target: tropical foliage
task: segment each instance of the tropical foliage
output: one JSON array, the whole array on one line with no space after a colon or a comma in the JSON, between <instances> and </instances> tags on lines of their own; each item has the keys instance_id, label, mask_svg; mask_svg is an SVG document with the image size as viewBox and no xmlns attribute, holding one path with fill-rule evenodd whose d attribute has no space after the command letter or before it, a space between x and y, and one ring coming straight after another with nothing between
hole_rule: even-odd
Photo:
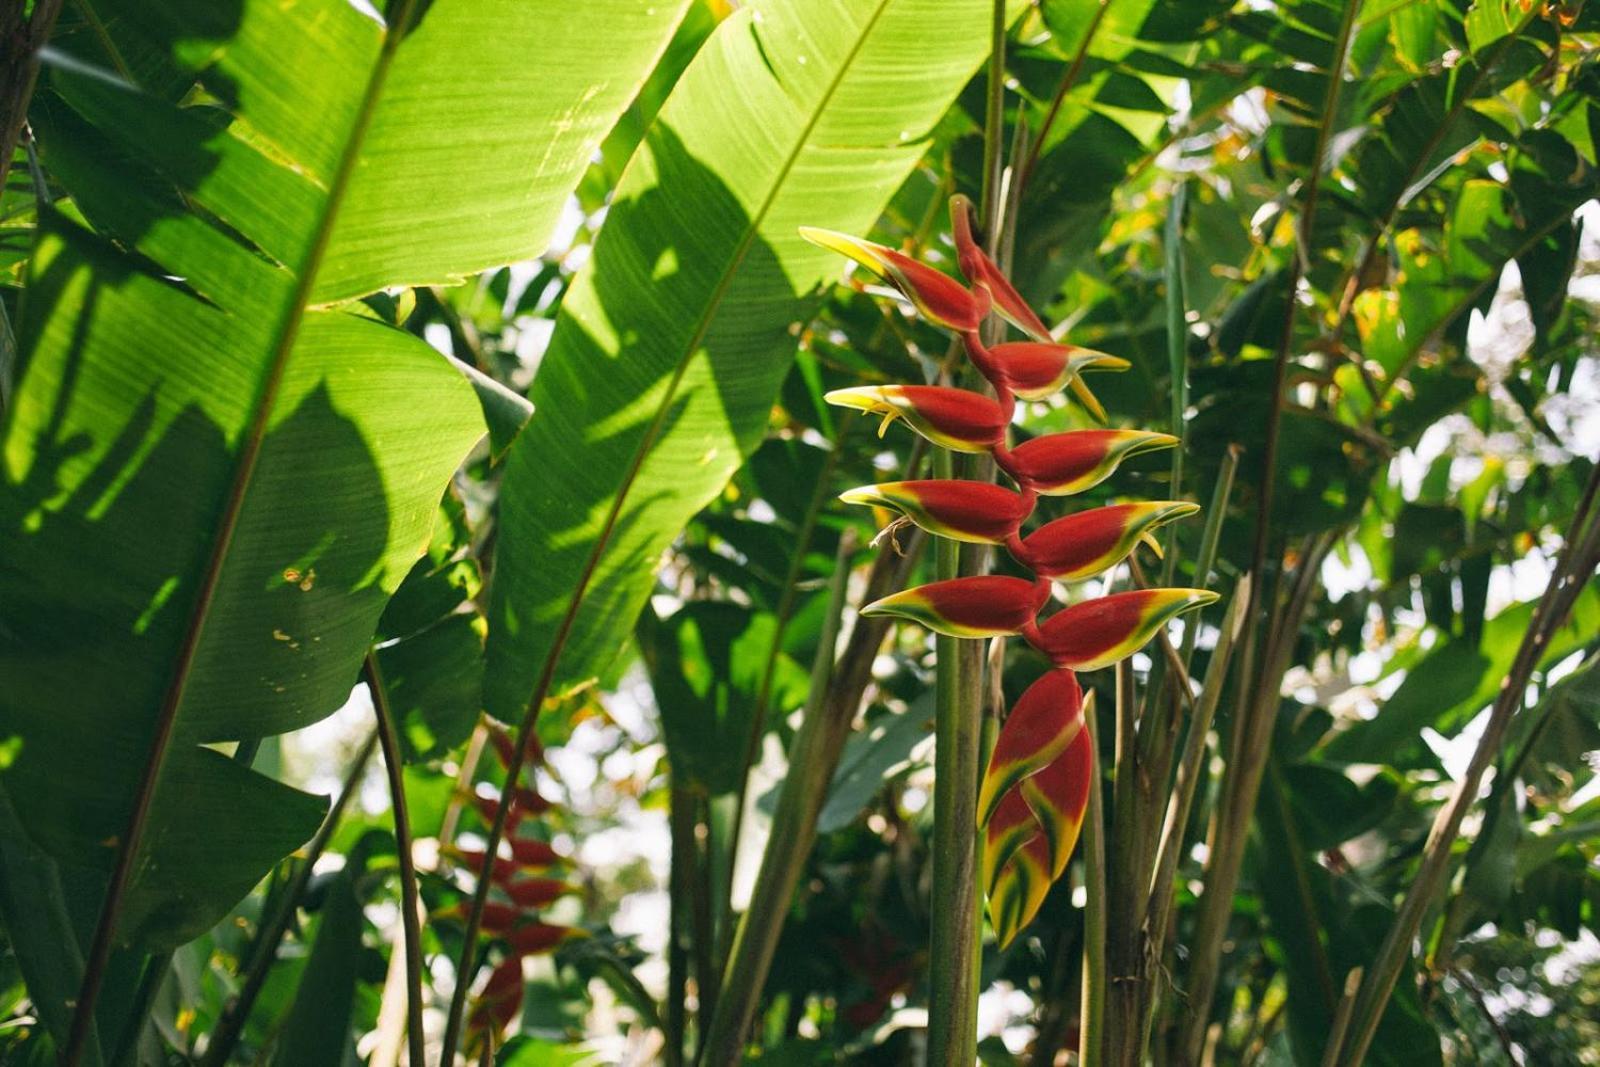
<instances>
[{"instance_id":1,"label":"tropical foliage","mask_svg":"<svg viewBox=\"0 0 1600 1067\"><path fill-rule=\"evenodd\" d=\"M1600 242L1600 13L1582 0L588 0L18 0L0 15L0 1060L22 1064L887 1063L1592 1064L1600 945Z\"/></svg>"}]
</instances>

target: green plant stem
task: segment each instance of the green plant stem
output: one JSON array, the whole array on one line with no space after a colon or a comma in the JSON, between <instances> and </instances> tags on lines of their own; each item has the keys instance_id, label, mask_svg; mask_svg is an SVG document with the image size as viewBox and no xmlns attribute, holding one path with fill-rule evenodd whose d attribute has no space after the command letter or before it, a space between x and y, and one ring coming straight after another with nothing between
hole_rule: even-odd
<instances>
[{"instance_id":1,"label":"green plant stem","mask_svg":"<svg viewBox=\"0 0 1600 1067\"><path fill-rule=\"evenodd\" d=\"M815 837L816 821L827 794L844 736L848 733L848 718L842 731L827 705L835 670L835 655L855 538L850 530L841 539L828 594L828 605L811 670L807 703L790 751L789 770L784 780L769 839L778 846L765 849L749 908L740 919L730 955L724 994L710 1020L703 1062L719 1067L741 1063L744 1044L792 897Z\"/></svg>"},{"instance_id":2,"label":"green plant stem","mask_svg":"<svg viewBox=\"0 0 1600 1067\"><path fill-rule=\"evenodd\" d=\"M1182 179L1175 183L1168 207L1164 233L1164 256L1166 280L1166 324L1171 408L1169 432L1180 439L1172 452L1172 468L1169 498L1178 500L1182 487L1187 440L1186 413L1188 389L1185 266L1182 235L1187 185ZM1170 587L1174 578L1179 546L1179 525L1174 523L1169 530L1162 585ZM1197 585L1203 583L1204 575L1196 574ZM1195 625L1186 625L1186 632L1194 632Z\"/></svg>"},{"instance_id":3,"label":"green plant stem","mask_svg":"<svg viewBox=\"0 0 1600 1067\"><path fill-rule=\"evenodd\" d=\"M1222 798L1228 805L1213 822L1213 846L1220 841L1227 847L1210 851L1200 922L1192 946L1189 1015L1177 1056L1179 1064L1194 1065L1201 1056L1225 932L1244 852L1244 844L1263 772L1282 676L1293 647L1292 639L1329 542L1318 552L1305 555L1297 591L1300 609L1286 608L1282 615L1269 611L1270 620L1257 629L1261 603L1274 605L1278 598L1278 581L1268 595L1264 577L1288 366L1298 305L1297 288L1311 254L1315 217L1328 146L1342 89L1344 72L1361 0L1346 0L1321 111L1310 171L1305 183L1293 254L1288 268L1283 319L1274 356L1269 413L1257 497L1246 612L1247 638L1242 659L1240 695ZM1257 656L1257 646L1263 636L1271 652Z\"/></svg>"},{"instance_id":4,"label":"green plant stem","mask_svg":"<svg viewBox=\"0 0 1600 1067\"><path fill-rule=\"evenodd\" d=\"M251 961L238 994L227 1003L208 1041L205 1053L200 1060L201 1067L220 1067L227 1062L277 957L277 951L310 881L316 863L328 845L346 807L356 791L367 764L378 745L378 734L375 730L361 746L322 824L306 847L305 852L283 894L282 904L261 929L252 948Z\"/></svg>"},{"instance_id":5,"label":"green plant stem","mask_svg":"<svg viewBox=\"0 0 1600 1067\"><path fill-rule=\"evenodd\" d=\"M857 415L841 420L832 445L824 461L793 544L793 552L775 614L776 626L764 666L741 764L728 844L727 882L722 897L730 913L719 916L722 944L718 956L719 966L725 967L731 950L731 941L735 925L731 912L733 874L737 867L750 775L758 757L785 635L794 610L807 553L819 518L828 499L834 472L849 434L862 417Z\"/></svg>"},{"instance_id":6,"label":"green plant stem","mask_svg":"<svg viewBox=\"0 0 1600 1067\"><path fill-rule=\"evenodd\" d=\"M1497 756L1513 716L1524 704L1527 684L1557 628L1561 627L1600 561L1600 473L1599 464L1592 470L1582 501L1565 535L1563 548L1546 589L1539 602L1470 761L1447 804L1438 813L1428 835L1419 868L1373 962L1368 966L1351 1017L1350 1029L1336 1062L1343 1065L1361 1064L1407 958L1424 915L1446 883L1454 846L1467 811L1476 803L1484 774Z\"/></svg>"},{"instance_id":7,"label":"green plant stem","mask_svg":"<svg viewBox=\"0 0 1600 1067\"><path fill-rule=\"evenodd\" d=\"M1240 684L1227 763L1208 837L1208 855L1205 885L1191 947L1191 969L1188 982L1189 1006L1176 1057L1178 1064L1191 1065L1201 1062L1212 998L1215 994L1221 954L1257 796L1264 771L1282 681L1322 563L1339 534L1335 531L1307 543L1287 601L1271 614L1259 671L1246 659L1240 671ZM1247 601L1257 598L1253 588L1247 591Z\"/></svg>"},{"instance_id":8,"label":"green plant stem","mask_svg":"<svg viewBox=\"0 0 1600 1067\"><path fill-rule=\"evenodd\" d=\"M172 952L162 952L146 960L127 1020L124 1025L115 1050L109 1062L112 1067L118 1067L132 1062L148 1022L148 1017L156 997L169 974L173 956Z\"/></svg>"},{"instance_id":9,"label":"green plant stem","mask_svg":"<svg viewBox=\"0 0 1600 1067\"><path fill-rule=\"evenodd\" d=\"M1085 891L1084 932L1079 1051L1079 1067L1101 1067L1104 1061L1104 1034L1107 918L1106 909L1106 855L1098 722L1093 698L1094 690L1089 690L1084 709L1084 727L1089 733L1094 762L1085 820L1082 829Z\"/></svg>"},{"instance_id":10,"label":"green plant stem","mask_svg":"<svg viewBox=\"0 0 1600 1067\"><path fill-rule=\"evenodd\" d=\"M976 1060L976 1005L979 981L973 961L979 903L973 842L976 837L976 805L981 743L981 704L974 683L981 685L981 665L971 653L981 653L982 644L942 636L937 637L936 719L932 895L931 902L929 1021L929 1063L967 1066ZM936 576L943 581L959 575L960 544L953 540L936 540ZM936 478L952 478L954 468L948 453L940 452L935 457Z\"/></svg>"},{"instance_id":11,"label":"green plant stem","mask_svg":"<svg viewBox=\"0 0 1600 1067\"><path fill-rule=\"evenodd\" d=\"M424 1063L425 1035L422 1018L422 959L420 929L420 897L413 855L412 835L405 794L402 756L391 706L376 652L369 649L363 665L363 676L370 693L375 715L375 731L383 757L391 798L398 867L401 889L401 919L405 960L407 1007L407 1033L409 1062L420 1065Z\"/></svg>"},{"instance_id":12,"label":"green plant stem","mask_svg":"<svg viewBox=\"0 0 1600 1067\"><path fill-rule=\"evenodd\" d=\"M683 1063L687 1031L687 991L691 941L689 904L694 878L696 846L694 832L695 825L693 796L674 782L669 788L669 821L671 841L671 864L669 878L669 907L668 986L665 1013L665 1061L668 1067L678 1067Z\"/></svg>"}]
</instances>

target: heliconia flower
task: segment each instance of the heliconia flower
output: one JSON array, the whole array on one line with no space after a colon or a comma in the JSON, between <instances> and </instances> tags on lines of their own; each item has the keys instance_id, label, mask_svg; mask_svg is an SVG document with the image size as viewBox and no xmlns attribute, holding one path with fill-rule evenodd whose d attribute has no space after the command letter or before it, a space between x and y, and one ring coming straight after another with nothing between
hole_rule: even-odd
<instances>
[{"instance_id":1,"label":"heliconia flower","mask_svg":"<svg viewBox=\"0 0 1600 1067\"><path fill-rule=\"evenodd\" d=\"M939 633L958 638L979 638L1018 634L1032 622L1049 595L1049 585L1012 577L990 575L950 579L912 588L879 600L861 609L863 616L890 615L911 619Z\"/></svg>"},{"instance_id":2,"label":"heliconia flower","mask_svg":"<svg viewBox=\"0 0 1600 1067\"><path fill-rule=\"evenodd\" d=\"M1122 461L1132 456L1176 445L1179 439L1169 434L1146 431L1089 429L1063 432L1034 438L1007 453L996 454L997 461L1014 479L1044 495L1062 496L1080 493L1098 484L1114 472Z\"/></svg>"},{"instance_id":3,"label":"heliconia flower","mask_svg":"<svg viewBox=\"0 0 1600 1067\"><path fill-rule=\"evenodd\" d=\"M1056 613L1038 628L1036 644L1055 666L1080 671L1093 670L1110 665L1134 653L1155 635L1161 626L1181 612L1216 601L1218 595L1210 591L1186 588L1163 588L1131 591L1081 602Z\"/></svg>"},{"instance_id":4,"label":"heliconia flower","mask_svg":"<svg viewBox=\"0 0 1600 1067\"><path fill-rule=\"evenodd\" d=\"M974 392L941 386L886 385L837 389L824 394L828 403L886 416L878 431L881 437L889 422L902 417L917 432L936 445L958 452L983 453L1003 443L1007 419L1001 407L995 400Z\"/></svg>"},{"instance_id":5,"label":"heliconia flower","mask_svg":"<svg viewBox=\"0 0 1600 1067\"><path fill-rule=\"evenodd\" d=\"M800 235L812 243L850 258L865 268L880 280L892 285L910 301L922 316L935 325L960 332L968 332L976 329L988 313L990 301L987 291L972 292L955 279L938 270L888 247L830 230L800 226Z\"/></svg>"},{"instance_id":6,"label":"heliconia flower","mask_svg":"<svg viewBox=\"0 0 1600 1067\"><path fill-rule=\"evenodd\" d=\"M530 878L508 884L501 887L508 897L520 908L527 909L545 907L561 897L575 891L574 887L568 883L558 879L542 878Z\"/></svg>"},{"instance_id":7,"label":"heliconia flower","mask_svg":"<svg viewBox=\"0 0 1600 1067\"><path fill-rule=\"evenodd\" d=\"M485 1040L494 1043L516 1015L522 1004L524 993L524 986L521 957L509 956L494 968L478 997L468 1020L469 1047L480 1047Z\"/></svg>"},{"instance_id":8,"label":"heliconia flower","mask_svg":"<svg viewBox=\"0 0 1600 1067\"><path fill-rule=\"evenodd\" d=\"M991 295L995 311L1017 328L1038 341L1047 342L1051 340L1049 332L1039 317L1020 295L1006 276L974 239L971 228L972 203L966 196L956 195L950 201L950 214L960 269L972 285L988 290Z\"/></svg>"},{"instance_id":9,"label":"heliconia flower","mask_svg":"<svg viewBox=\"0 0 1600 1067\"><path fill-rule=\"evenodd\" d=\"M929 533L967 542L1001 544L1017 532L1032 510L1032 502L1029 498L989 482L954 480L918 480L884 483L852 489L840 495L843 502L896 509Z\"/></svg>"},{"instance_id":10,"label":"heliconia flower","mask_svg":"<svg viewBox=\"0 0 1600 1067\"><path fill-rule=\"evenodd\" d=\"M1049 670L1024 692L1006 719L999 733L980 787L978 822L980 826L989 823L1001 798L1019 782L1057 758L1079 732L1083 724L1083 693L1073 672L1068 670Z\"/></svg>"},{"instance_id":11,"label":"heliconia flower","mask_svg":"<svg viewBox=\"0 0 1600 1067\"><path fill-rule=\"evenodd\" d=\"M475 869L481 869L484 856L483 850L451 846L445 850L445 854L465 866ZM513 878L523 870L515 860L496 856L492 867L491 880L502 881Z\"/></svg>"},{"instance_id":12,"label":"heliconia flower","mask_svg":"<svg viewBox=\"0 0 1600 1067\"><path fill-rule=\"evenodd\" d=\"M987 350L989 364L1020 399L1040 400L1050 397L1069 385L1079 388L1079 375L1086 370L1126 370L1132 365L1126 360L1104 353L1071 345L1033 342L1012 342L993 346ZM1079 394L1079 398L1099 418L1104 419L1104 412L1092 395Z\"/></svg>"},{"instance_id":13,"label":"heliconia flower","mask_svg":"<svg viewBox=\"0 0 1600 1067\"><path fill-rule=\"evenodd\" d=\"M513 952L520 956L536 955L551 951L565 941L587 935L579 929L536 922L522 924L513 930L506 939Z\"/></svg>"},{"instance_id":14,"label":"heliconia flower","mask_svg":"<svg viewBox=\"0 0 1600 1067\"><path fill-rule=\"evenodd\" d=\"M1136 544L1143 541L1160 556L1161 549L1152 532L1163 524L1199 512L1199 506L1188 502L1159 501L1121 504L1088 510L1055 520L1041 527L1022 541L1026 565L1040 576L1063 581L1081 581L1110 569L1128 556Z\"/></svg>"}]
</instances>

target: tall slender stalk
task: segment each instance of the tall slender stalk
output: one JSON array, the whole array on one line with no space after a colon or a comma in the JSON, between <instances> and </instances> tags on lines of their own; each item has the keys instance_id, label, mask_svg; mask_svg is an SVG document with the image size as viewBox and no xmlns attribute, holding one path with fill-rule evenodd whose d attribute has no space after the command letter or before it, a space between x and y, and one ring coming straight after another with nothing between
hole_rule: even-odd
<instances>
[{"instance_id":1,"label":"tall slender stalk","mask_svg":"<svg viewBox=\"0 0 1600 1067\"><path fill-rule=\"evenodd\" d=\"M406 981L409 1062L419 1065L424 1064L424 1032L422 1020L422 963L420 929L420 900L412 846L412 835L405 796L402 755L386 687L376 653L369 650L363 665L363 675L371 696L376 720L375 731L383 756L390 793L402 900L401 913Z\"/></svg>"},{"instance_id":2,"label":"tall slender stalk","mask_svg":"<svg viewBox=\"0 0 1600 1067\"><path fill-rule=\"evenodd\" d=\"M1094 765L1085 820L1082 832L1085 873L1085 902L1079 1057L1079 1067L1100 1067L1104 1060L1104 1023L1106 976L1106 862L1102 776L1099 769L1099 732L1093 690L1088 690L1083 713L1084 728L1090 734Z\"/></svg>"},{"instance_id":3,"label":"tall slender stalk","mask_svg":"<svg viewBox=\"0 0 1600 1067\"><path fill-rule=\"evenodd\" d=\"M282 904L259 931L251 950L250 963L238 994L227 1003L209 1038L205 1053L200 1060L201 1067L220 1067L227 1062L277 957L277 951L309 884L316 864L329 843L350 800L355 794L367 764L378 745L378 735L375 729L360 748L321 826L306 847L305 854L297 864L292 878L282 893Z\"/></svg>"},{"instance_id":4,"label":"tall slender stalk","mask_svg":"<svg viewBox=\"0 0 1600 1067\"><path fill-rule=\"evenodd\" d=\"M1310 258L1316 213L1327 152L1361 0L1347 0L1332 56L1310 169L1304 185L1293 253L1288 269L1283 320L1274 356L1268 423L1263 452L1251 556L1239 703L1222 797L1227 806L1212 823L1224 848L1211 850L1196 936L1192 943L1189 1017L1177 1056L1179 1064L1197 1064L1202 1052L1228 917L1244 851L1243 846L1263 772L1281 677L1294 642L1283 631L1297 629L1300 613L1287 607L1279 614L1269 609L1278 601L1278 581L1269 592L1264 577L1286 383L1298 306L1298 286ZM1323 552L1305 556L1300 567L1301 607L1314 583ZM1270 621L1258 625L1262 604L1268 605ZM1264 636L1268 654L1256 654Z\"/></svg>"},{"instance_id":5,"label":"tall slender stalk","mask_svg":"<svg viewBox=\"0 0 1600 1067\"><path fill-rule=\"evenodd\" d=\"M1500 689L1469 765L1459 780L1449 802L1438 813L1427 838L1419 868L1375 958L1366 971L1337 1062L1342 1065L1361 1064L1426 913L1445 884L1456 840L1467 811L1476 803L1485 772L1497 756L1513 716L1523 707L1529 678L1600 562L1600 473L1599 464L1591 472L1583 498L1568 530L1550 582L1536 607L1528 629Z\"/></svg>"},{"instance_id":6,"label":"tall slender stalk","mask_svg":"<svg viewBox=\"0 0 1600 1067\"><path fill-rule=\"evenodd\" d=\"M834 674L836 649L855 538L850 530L841 539L828 594L828 604L811 671L806 707L790 751L789 771L784 780L769 839L781 847L765 849L750 907L742 916L733 943L725 985L726 993L712 1018L703 1062L714 1066L741 1063L745 1038L759 1000L760 989L771 963L793 893L805 865L815 834L816 820L826 796L837 757L829 759L829 750L844 733L833 728L826 704Z\"/></svg>"}]
</instances>

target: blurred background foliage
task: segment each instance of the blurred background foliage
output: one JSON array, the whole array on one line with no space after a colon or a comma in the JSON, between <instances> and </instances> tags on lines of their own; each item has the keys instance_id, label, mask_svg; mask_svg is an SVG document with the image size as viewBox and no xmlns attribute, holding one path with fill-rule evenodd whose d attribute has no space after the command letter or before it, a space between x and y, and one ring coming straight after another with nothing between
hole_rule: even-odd
<instances>
[{"instance_id":1,"label":"blurred background foliage","mask_svg":"<svg viewBox=\"0 0 1600 1067\"><path fill-rule=\"evenodd\" d=\"M1581 2L1370 0L1359 6L1346 58L1335 47L1346 5L1332 0L1043 0L1018 7L1009 37L1006 126L1019 205L1009 246L1019 287L1071 341L1127 358L1133 369L1093 382L1115 425L1170 428L1168 208L1180 184L1187 449L1179 486L1165 456L1139 458L1081 503L1128 497L1209 499L1230 448L1240 457L1212 586L1227 597L1250 567L1262 487L1272 481L1266 572L1311 573L1303 610L1284 615L1285 669L1232 674L1181 862L1150 1047L1155 1063L1180 1062L1184 1020L1201 1016L1207 1063L1316 1064L1346 971L1369 960L1412 876L1431 818L1466 763L1600 454L1600 169L1600 10ZM857 574L886 552L930 573L916 540L834 500L846 487L914 475L926 461L911 437L823 406L828 388L933 378L949 357L944 336L855 281L809 293L790 331L796 344L758 441L658 560L632 561L656 580L640 616L605 618L603 666L550 693L540 718L540 835L571 857L574 892L548 914L588 932L530 966L522 1009L499 1064L653 1063L707 1011L727 942L765 839L844 531L858 531ZM1434 911L1370 1063L1600 1064L1600 584L1591 582L1535 671L1486 795L1456 847L1460 873ZM350 795L306 884L303 849L148 981L151 1026L138 1034L140 1062L198 1061L257 952L278 952L235 1050L240 1062L397 1062L397 860L387 792L369 743L371 702L363 687L323 722L261 742L254 769L315 792ZM759 1063L917 1063L927 984L933 642L909 626L878 648L762 1002ZM461 931L448 915L470 889L449 850L481 846L485 825L463 792L504 775L486 751L483 686L497 564L528 546L502 534L499 459L521 416L509 402L499 440L476 450L454 477L425 551L381 616L377 653L399 727L424 908L428 986L448 991ZM653 122L741 4L693 0L639 92L590 159L543 255L448 284L395 287L366 296L364 313L409 332L521 395L531 389L576 276L608 282L603 240L615 193ZM1084 892L1074 864L1024 937L985 958L981 1056L989 1064L1074 1062ZM1189 1000L1190 951L1240 686L1279 694L1262 778L1209 1004ZM932 129L871 235L953 270L945 201L980 187L984 82L976 76ZM41 209L98 224L36 118L0 200L0 297L14 323ZM0 1059L49 1063L51 1039L24 981L12 903L0 963ZM67 4L34 104L36 116L62 106L51 79L80 74L74 41L96 30L92 5ZM1018 438L1091 424L1078 407L1024 404ZM1289 357L1275 464L1263 468L1276 355ZM657 189L691 216L705 177L663 170ZM1044 666L1021 646L1008 651L1005 690L1013 699ZM7 804L4 865L18 872L34 847ZM1194 676L1203 677L1221 612L1200 621ZM1179 530L1178 585L1198 552L1199 524ZM21 373L8 330L0 368L8 401ZM1314 211L1302 202L1320 142L1326 148ZM471 191L473 125L454 182ZM654 468L640 492L672 492L671 471ZM281 949L261 936L288 909ZM1327 114L1329 70L1348 78ZM446 998L429 994L430 1031Z\"/></svg>"}]
</instances>

